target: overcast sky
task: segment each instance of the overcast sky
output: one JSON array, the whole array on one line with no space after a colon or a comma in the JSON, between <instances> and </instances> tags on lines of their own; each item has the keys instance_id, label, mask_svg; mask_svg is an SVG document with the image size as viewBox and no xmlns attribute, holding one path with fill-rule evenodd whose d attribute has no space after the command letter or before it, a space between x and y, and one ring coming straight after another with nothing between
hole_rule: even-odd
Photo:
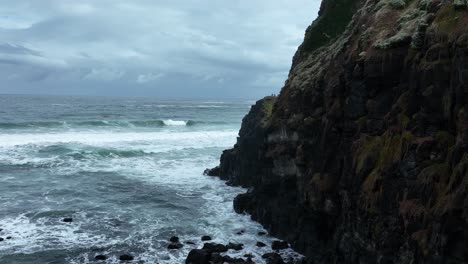
<instances>
[{"instance_id":1,"label":"overcast sky","mask_svg":"<svg viewBox=\"0 0 468 264\"><path fill-rule=\"evenodd\" d=\"M0 93L31 94L127 95L190 98L255 98L278 92L287 76L293 54L303 39L305 29L317 15L320 0L130 0L2 0L0 6Z\"/></svg>"}]
</instances>

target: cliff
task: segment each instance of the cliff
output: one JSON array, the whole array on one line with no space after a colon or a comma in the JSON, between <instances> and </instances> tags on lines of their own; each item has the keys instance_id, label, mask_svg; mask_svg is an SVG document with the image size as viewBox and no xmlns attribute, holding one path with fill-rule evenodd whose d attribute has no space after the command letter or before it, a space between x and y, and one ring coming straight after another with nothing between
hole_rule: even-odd
<instances>
[{"instance_id":1,"label":"cliff","mask_svg":"<svg viewBox=\"0 0 468 264\"><path fill-rule=\"evenodd\" d=\"M291 243L294 248L307 256L310 263L468 263L468 253L468 0L323 0L319 16L307 30L304 41L294 57L289 77L277 98L269 97L258 102L244 119L237 143L234 148L223 152L217 174L231 184L248 187L250 191L235 198L234 207L237 212L249 214L275 235Z\"/></svg>"}]
</instances>

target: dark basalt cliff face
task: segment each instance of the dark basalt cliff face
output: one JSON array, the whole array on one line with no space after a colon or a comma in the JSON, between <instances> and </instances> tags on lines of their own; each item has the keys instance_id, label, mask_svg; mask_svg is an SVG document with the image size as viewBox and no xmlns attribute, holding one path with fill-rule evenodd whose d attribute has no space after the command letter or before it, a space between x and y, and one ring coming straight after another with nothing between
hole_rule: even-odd
<instances>
[{"instance_id":1,"label":"dark basalt cliff face","mask_svg":"<svg viewBox=\"0 0 468 264\"><path fill-rule=\"evenodd\" d=\"M250 191L235 198L234 206L237 213L247 212L273 234L291 243L294 248L308 257L310 263L468 263L468 2L464 0L324 0L319 17L307 30L304 42L298 49L288 78L279 96L266 98L258 102L244 119L238 142L234 148L222 153L219 176L232 184L248 187Z\"/></svg>"}]
</instances>

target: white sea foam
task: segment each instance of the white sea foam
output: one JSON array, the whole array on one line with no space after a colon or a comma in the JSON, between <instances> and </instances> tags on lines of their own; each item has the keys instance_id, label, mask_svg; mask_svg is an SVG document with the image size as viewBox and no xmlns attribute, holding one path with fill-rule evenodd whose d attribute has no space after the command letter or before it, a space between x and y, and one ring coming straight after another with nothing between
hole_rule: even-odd
<instances>
[{"instance_id":1,"label":"white sea foam","mask_svg":"<svg viewBox=\"0 0 468 264\"><path fill-rule=\"evenodd\" d=\"M239 188L229 187L219 179L202 175L203 169L218 165L221 151L232 146L236 140L239 128L223 124L217 127L215 122L209 126L200 125L186 126L190 117L179 115L171 120L154 119L155 127L142 129L139 120L131 130L133 123L124 124L103 120L106 129L94 130L93 123L73 127L74 131L66 131L49 128L0 133L0 165L6 172L1 178L4 189L0 214L0 237L12 236L13 238L0 243L0 255L15 258L14 253L48 254L48 250L56 250L69 256L63 263L94 263L95 254L104 254L110 258L105 263L120 263L118 255L126 252L135 256L135 262L170 264L183 263L190 249L203 247L202 235L211 235L214 242L226 244L230 242L245 244L242 251L228 251L229 256L242 257L248 253L254 254L254 262L263 264L262 254L272 251L269 247L259 248L255 246L257 240L269 245L276 238L256 235L264 229L247 215L236 214L231 206L233 198L246 190ZM195 245L185 245L181 250L167 251L168 238L175 234L183 241L194 241ZM184 107L232 107L221 102L207 102L188 105ZM68 224L61 221L63 217L73 217L73 223ZM196 117L202 125L211 118ZM290 249L281 251L282 255L294 254ZM124 126L124 130L116 129L115 126ZM245 233L237 234L241 229Z\"/></svg>"},{"instance_id":2,"label":"white sea foam","mask_svg":"<svg viewBox=\"0 0 468 264\"><path fill-rule=\"evenodd\" d=\"M6 218L0 219L0 226L3 228L2 235L11 236L12 239L0 244L0 255L5 252L12 253L23 253L25 254L35 252L51 246L56 248L67 249L79 246L87 246L90 244L110 245L115 242L103 236L90 234L82 231L80 222L75 222L73 225L61 222L61 219L52 219L46 218L35 220L30 219L23 214L15 218Z\"/></svg>"},{"instance_id":3,"label":"white sea foam","mask_svg":"<svg viewBox=\"0 0 468 264\"><path fill-rule=\"evenodd\" d=\"M181 146L180 144L174 144L176 142L181 143L187 147L186 143L193 142L191 145L198 145L201 143L213 142L213 140L221 141L225 140L231 143L236 136L238 132L231 130L225 131L198 131L176 132L172 131L152 132L116 132L112 133L104 132L76 132L54 133L41 133L9 134L0 134L0 147L8 147L26 145L30 144L35 145L49 145L61 143L78 143L101 146L111 143L128 142L151 142L156 145L156 143L172 141L175 146Z\"/></svg>"},{"instance_id":4,"label":"white sea foam","mask_svg":"<svg viewBox=\"0 0 468 264\"><path fill-rule=\"evenodd\" d=\"M163 120L163 123L168 126L186 126L187 124L187 122L185 121L181 121L169 119L167 120Z\"/></svg>"}]
</instances>

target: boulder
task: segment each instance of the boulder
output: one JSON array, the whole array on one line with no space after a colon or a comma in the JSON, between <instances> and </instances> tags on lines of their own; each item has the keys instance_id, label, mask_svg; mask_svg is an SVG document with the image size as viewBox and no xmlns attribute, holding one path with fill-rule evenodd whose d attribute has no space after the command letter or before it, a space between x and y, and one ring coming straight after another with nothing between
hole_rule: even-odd
<instances>
[{"instance_id":1,"label":"boulder","mask_svg":"<svg viewBox=\"0 0 468 264\"><path fill-rule=\"evenodd\" d=\"M209 251L201 249L194 249L190 251L186 259L185 263L188 264L209 264L209 262L211 259L211 254Z\"/></svg>"},{"instance_id":2,"label":"boulder","mask_svg":"<svg viewBox=\"0 0 468 264\"><path fill-rule=\"evenodd\" d=\"M215 243L205 243L203 247L203 250L207 250L208 252L217 253L226 252L228 251L228 247L224 245Z\"/></svg>"},{"instance_id":3,"label":"boulder","mask_svg":"<svg viewBox=\"0 0 468 264\"><path fill-rule=\"evenodd\" d=\"M258 241L256 244L257 247L264 247L267 245L265 243Z\"/></svg>"},{"instance_id":4,"label":"boulder","mask_svg":"<svg viewBox=\"0 0 468 264\"><path fill-rule=\"evenodd\" d=\"M130 261L134 260L134 257L132 255L126 254L121 255L119 256L119 260L124 261Z\"/></svg>"},{"instance_id":5,"label":"boulder","mask_svg":"<svg viewBox=\"0 0 468 264\"><path fill-rule=\"evenodd\" d=\"M173 243L178 243L179 241L179 237L175 236L173 236L168 240Z\"/></svg>"},{"instance_id":6,"label":"boulder","mask_svg":"<svg viewBox=\"0 0 468 264\"><path fill-rule=\"evenodd\" d=\"M103 255L96 255L95 258L95 260L106 260L107 258L107 256Z\"/></svg>"},{"instance_id":7,"label":"boulder","mask_svg":"<svg viewBox=\"0 0 468 264\"><path fill-rule=\"evenodd\" d=\"M209 236L207 235L206 235L205 235L201 237L201 240L204 241L209 241L213 239Z\"/></svg>"},{"instance_id":8,"label":"boulder","mask_svg":"<svg viewBox=\"0 0 468 264\"><path fill-rule=\"evenodd\" d=\"M228 249L232 249L237 251L242 250L244 245L239 243L240 244L235 243L231 243L231 241L227 246Z\"/></svg>"},{"instance_id":9,"label":"boulder","mask_svg":"<svg viewBox=\"0 0 468 264\"><path fill-rule=\"evenodd\" d=\"M273 241L272 245L272 249L274 250L278 250L287 249L289 247L287 242L278 240L274 240L276 241Z\"/></svg>"},{"instance_id":10,"label":"boulder","mask_svg":"<svg viewBox=\"0 0 468 264\"><path fill-rule=\"evenodd\" d=\"M179 249L183 247L183 244L179 243L170 243L167 248L172 250L175 249Z\"/></svg>"},{"instance_id":11,"label":"boulder","mask_svg":"<svg viewBox=\"0 0 468 264\"><path fill-rule=\"evenodd\" d=\"M267 253L263 255L262 258L265 259L267 264L284 264L284 262L282 258L279 254L275 253Z\"/></svg>"}]
</instances>

